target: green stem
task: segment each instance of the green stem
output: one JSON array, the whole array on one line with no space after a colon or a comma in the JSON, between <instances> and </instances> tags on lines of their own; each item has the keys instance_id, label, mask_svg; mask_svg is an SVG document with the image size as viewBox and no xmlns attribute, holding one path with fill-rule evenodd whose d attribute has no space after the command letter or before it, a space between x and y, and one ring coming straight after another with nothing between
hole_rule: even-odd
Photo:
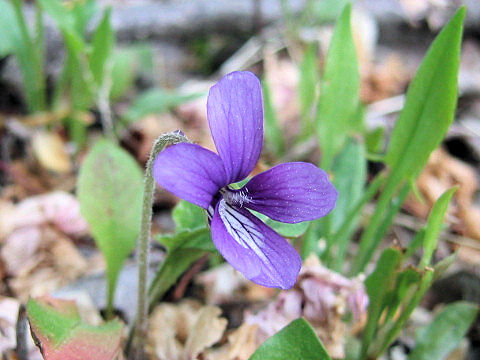
<instances>
[{"instance_id":1,"label":"green stem","mask_svg":"<svg viewBox=\"0 0 480 360\"><path fill-rule=\"evenodd\" d=\"M356 275L364 269L369 260L370 260L379 241L377 236L378 230L382 225L383 220L385 219L385 215L388 211L392 199L396 192L398 183L395 181L389 181L387 180L385 188L381 194L369 223L361 238L360 243L359 250L354 260L351 271L351 275Z\"/></svg>"},{"instance_id":2,"label":"green stem","mask_svg":"<svg viewBox=\"0 0 480 360\"><path fill-rule=\"evenodd\" d=\"M47 103L46 98L46 79L43 72L44 60L44 39L43 16L43 10L41 5L39 1L36 1L36 24L35 45L35 70L36 80L40 109L41 110L46 110Z\"/></svg>"},{"instance_id":3,"label":"green stem","mask_svg":"<svg viewBox=\"0 0 480 360\"><path fill-rule=\"evenodd\" d=\"M149 244L152 216L152 207L154 191L153 164L156 157L167 145L189 141L186 137L178 132L174 132L161 135L155 142L153 146L146 166L144 178L144 188L142 214L140 233L138 243L138 259L137 257L139 275L138 284L138 299L137 314L133 344L133 355L132 359L141 360L144 356L144 348L147 329L148 308L147 277Z\"/></svg>"},{"instance_id":4,"label":"green stem","mask_svg":"<svg viewBox=\"0 0 480 360\"><path fill-rule=\"evenodd\" d=\"M38 70L39 63L36 49L23 15L22 8L22 2L19 0L12 0L12 3L15 14L20 30L21 42L24 43L19 46L18 57L24 80L26 91L26 96L29 109L33 113L44 109L44 104L42 104L41 87L41 83L38 83L38 73L42 74L42 69Z\"/></svg>"},{"instance_id":5,"label":"green stem","mask_svg":"<svg viewBox=\"0 0 480 360\"><path fill-rule=\"evenodd\" d=\"M351 209L346 216L344 221L337 230L331 237L327 243L327 255L328 253L327 263L333 266L336 271L340 271L342 269L348 243L348 235L352 226L352 225L365 205L375 196L385 179L384 174L379 174L369 185L363 195ZM330 250L333 245L337 247L337 251L334 257Z\"/></svg>"},{"instance_id":6,"label":"green stem","mask_svg":"<svg viewBox=\"0 0 480 360\"><path fill-rule=\"evenodd\" d=\"M433 269L426 267L425 272L418 286L411 291L402 311L399 317L394 322L384 326L384 328L379 333L377 339L379 339L378 344L378 348L374 346L373 351L369 354L369 358L376 359L387 350L388 346L393 342L409 318L412 313L419 304L424 295L431 285L434 278L434 273Z\"/></svg>"}]
</instances>

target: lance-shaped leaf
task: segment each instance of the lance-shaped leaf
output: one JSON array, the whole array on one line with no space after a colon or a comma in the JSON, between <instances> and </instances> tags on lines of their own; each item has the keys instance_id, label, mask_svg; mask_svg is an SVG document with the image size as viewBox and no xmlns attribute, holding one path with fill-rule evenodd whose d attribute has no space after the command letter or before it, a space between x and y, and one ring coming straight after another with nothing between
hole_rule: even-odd
<instances>
[{"instance_id":1,"label":"lance-shaped leaf","mask_svg":"<svg viewBox=\"0 0 480 360\"><path fill-rule=\"evenodd\" d=\"M92 50L89 63L92 74L94 79L99 86L101 86L104 80L106 73L107 63L112 54L115 40L115 35L110 23L111 8L107 8L100 23L93 36L92 45Z\"/></svg>"},{"instance_id":2,"label":"lance-shaped leaf","mask_svg":"<svg viewBox=\"0 0 480 360\"><path fill-rule=\"evenodd\" d=\"M386 162L392 169L392 181L398 182L416 175L423 168L430 154L441 142L453 120L457 99L457 86L463 23L465 16L465 7L461 7L437 37L429 49L408 89L405 105L394 128L386 156Z\"/></svg>"},{"instance_id":3,"label":"lance-shaped leaf","mask_svg":"<svg viewBox=\"0 0 480 360\"><path fill-rule=\"evenodd\" d=\"M435 318L431 324L418 330L416 334L416 345L409 357L410 360L445 359L451 351L456 348L474 320L478 312L478 306L465 302L456 302L445 307Z\"/></svg>"},{"instance_id":4,"label":"lance-shaped leaf","mask_svg":"<svg viewBox=\"0 0 480 360\"><path fill-rule=\"evenodd\" d=\"M347 5L338 19L328 52L325 69L322 80L316 121L317 131L322 152L322 168L329 169L336 154L342 147L349 132L356 126L352 123L359 105L359 96L360 80L356 50L352 35L350 19L351 6Z\"/></svg>"},{"instance_id":5,"label":"lance-shaped leaf","mask_svg":"<svg viewBox=\"0 0 480 360\"><path fill-rule=\"evenodd\" d=\"M77 308L74 301L61 300L48 297L42 297L37 299L30 299L27 305L27 315L35 342L39 348L45 360L115 360L120 352L123 327L117 319L99 326L88 325L82 322Z\"/></svg>"},{"instance_id":6,"label":"lance-shaped leaf","mask_svg":"<svg viewBox=\"0 0 480 360\"><path fill-rule=\"evenodd\" d=\"M443 193L435 203L430 214L425 230L423 248L424 246L424 254L420 263L420 267L431 265L430 264L431 259L436 248L444 218L453 195L458 187L453 187Z\"/></svg>"},{"instance_id":7,"label":"lance-shaped leaf","mask_svg":"<svg viewBox=\"0 0 480 360\"><path fill-rule=\"evenodd\" d=\"M143 186L141 170L133 158L126 152L113 143L106 141L99 141L87 156L80 170L77 192L80 203L82 215L90 225L91 231L97 245L102 252L106 260L108 277L108 308L112 306L115 287L118 274L125 259L134 248L139 232L142 207L142 192Z\"/></svg>"}]
</instances>

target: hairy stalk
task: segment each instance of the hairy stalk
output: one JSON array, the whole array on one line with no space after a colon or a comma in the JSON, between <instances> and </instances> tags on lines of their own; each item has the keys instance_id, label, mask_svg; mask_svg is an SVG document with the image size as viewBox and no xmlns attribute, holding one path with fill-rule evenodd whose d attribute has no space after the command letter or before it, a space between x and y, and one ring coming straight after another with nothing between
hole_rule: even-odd
<instances>
[{"instance_id":1,"label":"hairy stalk","mask_svg":"<svg viewBox=\"0 0 480 360\"><path fill-rule=\"evenodd\" d=\"M184 142L188 142L188 139L179 131L161 135L155 142L153 146L146 166L144 178L144 191L140 234L138 241L137 260L139 273L137 314L132 349L130 356L130 360L142 360L144 357L144 348L147 328L148 308L147 281L149 242L152 217L152 207L154 191L153 163L157 155L168 145Z\"/></svg>"}]
</instances>

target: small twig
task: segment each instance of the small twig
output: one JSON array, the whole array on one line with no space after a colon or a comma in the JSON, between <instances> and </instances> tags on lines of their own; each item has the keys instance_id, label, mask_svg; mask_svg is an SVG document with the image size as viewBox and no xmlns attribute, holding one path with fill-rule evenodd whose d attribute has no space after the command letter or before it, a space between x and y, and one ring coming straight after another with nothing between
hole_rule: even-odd
<instances>
[{"instance_id":1,"label":"small twig","mask_svg":"<svg viewBox=\"0 0 480 360\"><path fill-rule=\"evenodd\" d=\"M16 327L16 347L15 351L18 360L29 360L28 352L27 337L28 330L27 329L27 324L26 311L24 305L21 305L19 309Z\"/></svg>"},{"instance_id":2,"label":"small twig","mask_svg":"<svg viewBox=\"0 0 480 360\"><path fill-rule=\"evenodd\" d=\"M208 253L196 261L193 265L182 277L178 285L173 294L173 297L175 301L179 300L183 297L187 287L190 282L194 276L196 274L201 271L201 270L204 265L208 260Z\"/></svg>"}]
</instances>

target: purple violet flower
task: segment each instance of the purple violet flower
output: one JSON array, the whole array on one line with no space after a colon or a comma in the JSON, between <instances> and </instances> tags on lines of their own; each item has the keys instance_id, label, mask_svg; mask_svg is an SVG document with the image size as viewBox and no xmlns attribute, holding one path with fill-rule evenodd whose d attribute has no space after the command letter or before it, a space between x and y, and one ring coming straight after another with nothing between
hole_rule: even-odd
<instances>
[{"instance_id":1,"label":"purple violet flower","mask_svg":"<svg viewBox=\"0 0 480 360\"><path fill-rule=\"evenodd\" d=\"M263 286L287 289L293 287L301 267L301 259L298 253L287 241L249 211L254 210L280 222L295 223L317 219L329 213L334 207L337 197L337 192L325 172L312 164L301 162L283 163L255 176L241 189L234 189L229 185L245 179L253 170L260 156L263 139L263 110L261 86L257 77L249 72L234 72L224 77L210 89L207 102L207 115L211 132L218 154L192 143L181 143L168 147L157 156L154 163L153 174L158 184L175 195L207 210L213 242L224 258L248 279Z\"/></svg>"}]
</instances>

